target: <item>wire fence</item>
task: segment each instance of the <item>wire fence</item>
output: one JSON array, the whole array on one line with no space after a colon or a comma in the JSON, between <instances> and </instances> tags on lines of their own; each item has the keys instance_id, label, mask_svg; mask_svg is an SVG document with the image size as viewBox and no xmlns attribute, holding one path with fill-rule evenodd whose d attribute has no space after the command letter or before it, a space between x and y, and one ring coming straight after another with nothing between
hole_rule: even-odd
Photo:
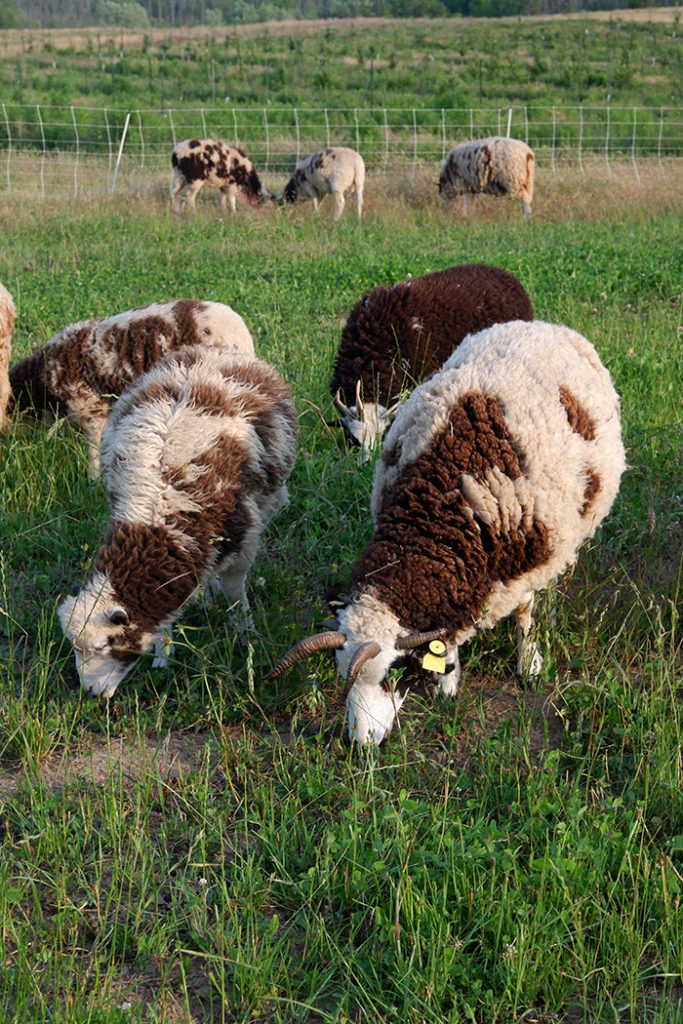
<instances>
[{"instance_id":1,"label":"wire fence","mask_svg":"<svg viewBox=\"0 0 683 1024\"><path fill-rule=\"evenodd\" d=\"M525 140L535 151L538 167L578 166L581 171L587 158L603 160L609 173L611 161L630 161L639 179L638 163L656 160L663 170L668 158L683 156L683 107L554 106L428 109L382 108L313 108L275 107L132 110L2 103L0 121L0 192L70 190L77 197L84 189L114 193L118 187L147 187L170 180L170 152L178 141L196 136L220 138L245 149L261 175L289 175L298 159L328 144L349 145L361 152L370 171L415 173L418 167L440 163L452 145L468 139L500 134Z\"/></svg>"}]
</instances>

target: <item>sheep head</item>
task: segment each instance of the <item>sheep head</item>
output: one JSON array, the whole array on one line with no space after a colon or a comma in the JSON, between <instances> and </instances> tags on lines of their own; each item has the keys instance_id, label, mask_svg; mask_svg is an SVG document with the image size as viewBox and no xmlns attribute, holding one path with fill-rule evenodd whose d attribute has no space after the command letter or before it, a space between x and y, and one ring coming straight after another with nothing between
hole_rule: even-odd
<instances>
[{"instance_id":1,"label":"sheep head","mask_svg":"<svg viewBox=\"0 0 683 1024\"><path fill-rule=\"evenodd\" d=\"M122 680L144 651L151 648L155 639L154 635L140 635L140 631L131 627L129 614L116 597L109 581L102 573L96 572L79 593L64 600L57 611L63 631L73 648L78 673L83 689L93 695L111 697Z\"/></svg>"},{"instance_id":2,"label":"sheep head","mask_svg":"<svg viewBox=\"0 0 683 1024\"><path fill-rule=\"evenodd\" d=\"M341 414L341 421L347 440L351 443L361 448L363 461L368 461L373 451L378 445L400 403L396 403L388 409L377 403L364 403L361 396L361 380L356 382L356 399L355 404L349 407L344 404L339 389L334 400L336 407Z\"/></svg>"},{"instance_id":3,"label":"sheep head","mask_svg":"<svg viewBox=\"0 0 683 1024\"><path fill-rule=\"evenodd\" d=\"M301 641L281 658L265 679L274 678L311 654L324 649L334 650L338 670L346 682L343 697L346 702L349 738L363 745L371 741L378 745L391 730L414 677L414 669L423 666L424 652L418 653L420 649L446 634L446 628L425 632L407 633L387 607L370 593L365 592L340 609L332 632L316 634Z\"/></svg>"}]
</instances>

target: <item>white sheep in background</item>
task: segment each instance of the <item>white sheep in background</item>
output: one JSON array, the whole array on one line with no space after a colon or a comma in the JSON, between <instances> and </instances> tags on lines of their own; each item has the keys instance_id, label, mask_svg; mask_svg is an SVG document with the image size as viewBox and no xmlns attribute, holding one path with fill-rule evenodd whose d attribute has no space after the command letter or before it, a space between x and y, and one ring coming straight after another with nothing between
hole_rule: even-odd
<instances>
[{"instance_id":1,"label":"white sheep in background","mask_svg":"<svg viewBox=\"0 0 683 1024\"><path fill-rule=\"evenodd\" d=\"M534 595L574 562L581 544L592 535L613 504L626 463L620 428L620 401L592 345L574 330L538 321L515 321L493 326L464 340L438 373L418 387L399 410L386 438L375 472L372 501L375 534L352 569L350 593L338 613L335 630L302 640L273 669L273 677L315 650L336 649L337 666L347 683L349 732L353 740L378 743L389 732L415 676L430 679L438 691L454 696L459 680L458 647L478 632L513 614L519 626L518 673L538 676L543 662L530 633Z\"/></svg>"},{"instance_id":2,"label":"white sheep in background","mask_svg":"<svg viewBox=\"0 0 683 1024\"><path fill-rule=\"evenodd\" d=\"M242 149L218 140L202 138L183 140L174 147L172 154L173 171L170 192L171 203L174 210L180 210L180 192L186 188L188 206L194 210L196 195L204 185L220 189L221 195L221 206L225 207L227 201L233 214L237 212L236 198L240 193L251 206L260 206L268 196L263 189L258 175L250 159Z\"/></svg>"},{"instance_id":3,"label":"white sheep in background","mask_svg":"<svg viewBox=\"0 0 683 1024\"><path fill-rule=\"evenodd\" d=\"M293 204L301 200L311 199L315 214L319 213L319 203L329 194L333 195L335 206L334 221L339 220L345 205L345 193L350 190L354 193L358 217L362 218L365 176L365 167L363 159L359 153L347 147L336 146L326 148L310 155L297 163L294 173L286 184L282 193L276 200L279 204L286 203Z\"/></svg>"},{"instance_id":4,"label":"white sheep in background","mask_svg":"<svg viewBox=\"0 0 683 1024\"><path fill-rule=\"evenodd\" d=\"M166 354L184 346L209 345L254 355L253 339L242 318L230 307L221 303L182 299L138 307L116 315L71 324L54 335L46 344L15 364L9 372L11 395L8 411L34 411L40 414L65 416L83 431L87 439L90 476L94 479L98 473L100 440L114 402L130 383L153 366Z\"/></svg>"},{"instance_id":5,"label":"white sheep in background","mask_svg":"<svg viewBox=\"0 0 683 1024\"><path fill-rule=\"evenodd\" d=\"M503 269L483 264L462 264L399 282L393 286L377 286L366 293L350 312L341 334L330 390L342 415L342 425L349 439L360 446L366 459L382 437L400 400L421 381L440 368L458 344L468 335L498 322L520 319L534 319L531 299L518 279Z\"/></svg>"},{"instance_id":6,"label":"white sheep in background","mask_svg":"<svg viewBox=\"0 0 683 1024\"><path fill-rule=\"evenodd\" d=\"M11 387L8 374L8 369L11 353L11 346L12 334L16 315L16 311L13 299L8 290L0 282L0 430L5 426L5 413L11 394Z\"/></svg>"},{"instance_id":7,"label":"white sheep in background","mask_svg":"<svg viewBox=\"0 0 683 1024\"><path fill-rule=\"evenodd\" d=\"M483 193L521 198L524 216L530 217L534 186L535 157L530 147L520 140L494 136L479 140L463 143L453 147L442 162L439 181L439 193L442 198L442 205L446 206L449 200L460 194L463 198L463 212L467 210L467 195Z\"/></svg>"},{"instance_id":8,"label":"white sheep in background","mask_svg":"<svg viewBox=\"0 0 683 1024\"><path fill-rule=\"evenodd\" d=\"M170 355L132 385L114 406L101 445L102 478L109 494L110 529L96 555L91 575L78 595L64 600L59 609L60 623L73 648L83 689L110 698L123 678L142 654L156 646L162 664L164 640L185 604L196 596L201 586L211 586L216 578L228 601L246 603L245 576L257 553L260 536L273 514L287 502L286 482L296 457L296 416L288 388L279 374L264 362L238 353L194 347Z\"/></svg>"}]
</instances>

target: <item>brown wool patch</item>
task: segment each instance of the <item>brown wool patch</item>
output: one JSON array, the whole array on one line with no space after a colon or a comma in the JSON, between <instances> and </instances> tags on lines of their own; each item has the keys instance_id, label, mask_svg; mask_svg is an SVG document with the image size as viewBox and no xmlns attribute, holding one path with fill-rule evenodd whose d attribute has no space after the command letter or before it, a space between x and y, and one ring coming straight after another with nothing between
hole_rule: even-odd
<instances>
[{"instance_id":1,"label":"brown wool patch","mask_svg":"<svg viewBox=\"0 0 683 1024\"><path fill-rule=\"evenodd\" d=\"M453 633L479 619L494 582L514 579L547 560L551 551L546 525L535 519L526 530L521 526L503 534L497 524L488 525L474 518L459 486L464 473L484 481L486 471L495 467L514 480L522 471L522 463L512 445L497 399L475 393L464 397L453 407L447 426L384 497L374 537L352 570L352 588L379 587L382 597L407 628L426 630L449 624Z\"/></svg>"},{"instance_id":2,"label":"brown wool patch","mask_svg":"<svg viewBox=\"0 0 683 1024\"><path fill-rule=\"evenodd\" d=\"M601 480L599 475L590 468L587 475L587 481L584 492L584 501L580 513L581 517L585 517L589 511L593 503L601 488Z\"/></svg>"},{"instance_id":3,"label":"brown wool patch","mask_svg":"<svg viewBox=\"0 0 683 1024\"><path fill-rule=\"evenodd\" d=\"M565 410L571 429L588 441L595 440L595 426L592 419L570 390L565 386L561 386L559 390L560 401Z\"/></svg>"},{"instance_id":4,"label":"brown wool patch","mask_svg":"<svg viewBox=\"0 0 683 1024\"><path fill-rule=\"evenodd\" d=\"M355 404L356 381L361 379L365 399L375 399L386 407L393 403L405 387L411 388L438 369L467 335L505 321L534 319L532 303L522 284L512 275L502 269L482 264L463 264L399 283L393 287L379 286L366 293L352 309L342 332L330 387L333 396L340 389L347 405ZM420 322L420 331L415 330L416 321Z\"/></svg>"},{"instance_id":5,"label":"brown wool patch","mask_svg":"<svg viewBox=\"0 0 683 1024\"><path fill-rule=\"evenodd\" d=\"M180 608L196 587L198 563L196 551L190 552L181 548L163 526L152 527L144 524L124 522L111 528L95 559L95 569L107 574L116 598L129 614L132 626L123 628L121 648L135 649L135 636L141 633L153 629L170 614Z\"/></svg>"}]
</instances>

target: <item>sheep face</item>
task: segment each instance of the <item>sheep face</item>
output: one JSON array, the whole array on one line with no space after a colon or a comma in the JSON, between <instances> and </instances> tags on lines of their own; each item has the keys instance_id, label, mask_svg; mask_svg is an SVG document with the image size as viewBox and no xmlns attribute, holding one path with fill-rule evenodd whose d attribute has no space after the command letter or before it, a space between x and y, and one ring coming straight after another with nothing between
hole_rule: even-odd
<instances>
[{"instance_id":1,"label":"sheep face","mask_svg":"<svg viewBox=\"0 0 683 1024\"><path fill-rule=\"evenodd\" d=\"M443 679L452 674L456 664L446 665L446 656L429 661L429 644L434 642L434 634L408 634L388 607L371 592L367 591L356 595L337 615L338 628L346 643L336 650L337 669L348 685L347 708L349 738L361 744L372 742L378 745L388 735L411 686L426 679L443 689ZM446 644L437 640L445 655ZM434 675L440 670L443 676Z\"/></svg>"},{"instance_id":2,"label":"sheep face","mask_svg":"<svg viewBox=\"0 0 683 1024\"><path fill-rule=\"evenodd\" d=\"M128 612L116 598L110 583L103 574L97 573L78 594L64 600L57 611L63 631L72 645L79 677L83 689L91 695L110 697L144 651L151 649L155 639L153 634L144 635L138 630L131 630Z\"/></svg>"},{"instance_id":3,"label":"sheep face","mask_svg":"<svg viewBox=\"0 0 683 1024\"><path fill-rule=\"evenodd\" d=\"M369 460L373 451L377 448L386 429L389 424L392 413L381 405L366 405L361 410L356 406L346 407L342 413L341 421L344 432L348 442L362 449L362 456L364 462Z\"/></svg>"}]
</instances>

